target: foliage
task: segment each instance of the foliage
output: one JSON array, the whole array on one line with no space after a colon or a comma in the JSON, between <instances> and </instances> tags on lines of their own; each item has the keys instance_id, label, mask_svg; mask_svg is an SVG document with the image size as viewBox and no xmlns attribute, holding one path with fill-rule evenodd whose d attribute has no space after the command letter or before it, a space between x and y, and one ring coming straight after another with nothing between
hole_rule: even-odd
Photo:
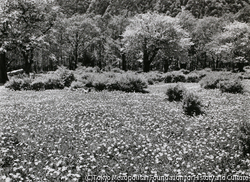
<instances>
[{"instance_id":1,"label":"foliage","mask_svg":"<svg viewBox=\"0 0 250 182\"><path fill-rule=\"evenodd\" d=\"M197 73L191 73L187 75L186 76L186 82L190 82L195 83L199 82L201 78L200 77Z\"/></svg>"},{"instance_id":2,"label":"foliage","mask_svg":"<svg viewBox=\"0 0 250 182\"><path fill-rule=\"evenodd\" d=\"M101 71L99 67L88 67L84 69L84 72L99 73L101 72Z\"/></svg>"},{"instance_id":3,"label":"foliage","mask_svg":"<svg viewBox=\"0 0 250 182\"><path fill-rule=\"evenodd\" d=\"M250 42L250 27L247 23L243 23L235 21L232 23L228 24L224 27L224 31L217 34L214 34L213 41L212 41L207 45L209 50L215 54L221 56L226 62L245 63L246 63L249 58L248 54L250 50L248 46L247 46ZM244 70L243 69L243 65L242 67L240 71Z\"/></svg>"},{"instance_id":4,"label":"foliage","mask_svg":"<svg viewBox=\"0 0 250 182\"><path fill-rule=\"evenodd\" d=\"M178 24L178 19L163 15L154 13L149 13L145 14L139 14L131 19L131 23L127 26L126 30L123 35L124 48L126 53L138 55L137 59L143 59L143 68L144 72L148 72L150 69L150 65L154 60L154 59L160 50L166 52L167 50L169 56L171 54L175 55L177 53L174 53L176 49L183 50L187 49L191 44L188 33Z\"/></svg>"},{"instance_id":5,"label":"foliage","mask_svg":"<svg viewBox=\"0 0 250 182\"><path fill-rule=\"evenodd\" d=\"M80 88L84 88L85 86L86 85L79 81L73 81L71 84L71 88L76 89Z\"/></svg>"},{"instance_id":6,"label":"foliage","mask_svg":"<svg viewBox=\"0 0 250 182\"><path fill-rule=\"evenodd\" d=\"M212 51L207 48L213 39L213 37L214 35L219 33L222 31L223 27L227 22L228 21L224 21L223 18L214 17L210 16L211 17L205 17L201 19L198 20L194 30L192 33L192 40L194 43L194 51L193 49L190 53L190 55L194 55L198 58L203 56L200 55L210 53L209 55L215 60L216 58L212 52ZM204 64L202 67L206 66L204 62L203 62L200 64ZM196 67L198 67L198 65L193 66ZM207 58L205 58L205 61L206 61ZM204 61L204 59L200 58L203 60Z\"/></svg>"},{"instance_id":7,"label":"foliage","mask_svg":"<svg viewBox=\"0 0 250 182\"><path fill-rule=\"evenodd\" d=\"M118 73L124 73L124 71L119 68L113 68L112 67L111 72Z\"/></svg>"},{"instance_id":8,"label":"foliage","mask_svg":"<svg viewBox=\"0 0 250 182\"><path fill-rule=\"evenodd\" d=\"M104 75L106 74L102 74L102 75L95 76L95 80L93 82L93 86L96 90L101 91L105 89L107 89L107 85L109 81L108 79L109 78Z\"/></svg>"},{"instance_id":9,"label":"foliage","mask_svg":"<svg viewBox=\"0 0 250 182\"><path fill-rule=\"evenodd\" d=\"M174 72L170 72L166 74L165 79L165 83L173 83L182 82L186 82L186 76L180 71L172 71Z\"/></svg>"},{"instance_id":10,"label":"foliage","mask_svg":"<svg viewBox=\"0 0 250 182\"><path fill-rule=\"evenodd\" d=\"M229 79L231 80L220 81L219 84L219 88L221 91L222 92L237 93L243 93L244 88L240 80L236 79L238 80L234 79Z\"/></svg>"},{"instance_id":11,"label":"foliage","mask_svg":"<svg viewBox=\"0 0 250 182\"><path fill-rule=\"evenodd\" d=\"M203 113L202 109L202 105L201 101L198 96L193 93L189 92L188 92L184 95L183 102L183 109L185 113L186 114L190 116L202 114Z\"/></svg>"},{"instance_id":12,"label":"foliage","mask_svg":"<svg viewBox=\"0 0 250 182\"><path fill-rule=\"evenodd\" d=\"M4 47L5 50L12 51L17 54L21 55L24 67L25 72L28 73L31 71L31 66L34 61L34 54L37 49L41 49L49 43L46 40L46 36L53 25L57 13L57 9L48 2L42 1L41 2L35 1L31 1L21 0L17 1L7 0L3 5L1 14L3 22L7 25L6 28L8 29Z\"/></svg>"},{"instance_id":13,"label":"foliage","mask_svg":"<svg viewBox=\"0 0 250 182\"><path fill-rule=\"evenodd\" d=\"M22 88L23 83L24 83L22 79L16 79L14 78L5 83L5 87L16 91L19 90L23 89Z\"/></svg>"},{"instance_id":14,"label":"foliage","mask_svg":"<svg viewBox=\"0 0 250 182\"><path fill-rule=\"evenodd\" d=\"M154 83L158 83L164 81L165 77L165 75L159 72L153 71L146 73L142 73L142 75L148 82L148 84L153 85Z\"/></svg>"},{"instance_id":15,"label":"foliage","mask_svg":"<svg viewBox=\"0 0 250 182\"><path fill-rule=\"evenodd\" d=\"M128 92L145 92L144 88L147 88L147 82L144 78L143 76L137 75L133 73L123 73L106 72L102 73L83 73L78 81L82 82L87 87L93 87L97 90L100 91L104 90L108 90L112 91L117 90Z\"/></svg>"},{"instance_id":16,"label":"foliage","mask_svg":"<svg viewBox=\"0 0 250 182\"><path fill-rule=\"evenodd\" d=\"M73 72L70 71L64 67L59 67L55 72L54 74L58 75L60 80L62 81L64 86L66 87L70 87L71 83L76 80L76 79Z\"/></svg>"},{"instance_id":17,"label":"foliage","mask_svg":"<svg viewBox=\"0 0 250 182\"><path fill-rule=\"evenodd\" d=\"M223 88L221 89L226 89L226 86L230 91L229 87L230 89L231 85L233 90L234 85L240 89L238 84L242 85L238 82L239 76L239 75L228 72L210 72L212 73L207 73L207 75L201 79L199 83L200 83L201 87L205 88L206 89L211 89L220 88L220 81L223 85L223 81L225 83L223 87ZM231 83L230 85L230 81L234 81Z\"/></svg>"},{"instance_id":18,"label":"foliage","mask_svg":"<svg viewBox=\"0 0 250 182\"><path fill-rule=\"evenodd\" d=\"M32 90L39 91L46 89L45 88L45 84L43 80L41 79L38 79L34 80L31 84L31 86Z\"/></svg>"},{"instance_id":19,"label":"foliage","mask_svg":"<svg viewBox=\"0 0 250 182\"><path fill-rule=\"evenodd\" d=\"M219 82L223 80L223 77L221 75L217 74L210 74L201 79L200 83L201 87L205 88L206 89L213 89L218 88L218 86Z\"/></svg>"},{"instance_id":20,"label":"foliage","mask_svg":"<svg viewBox=\"0 0 250 182\"><path fill-rule=\"evenodd\" d=\"M183 82L187 81L186 80L186 78L184 74L180 74L176 73L178 74L173 73L172 83Z\"/></svg>"},{"instance_id":21,"label":"foliage","mask_svg":"<svg viewBox=\"0 0 250 182\"><path fill-rule=\"evenodd\" d=\"M186 94L186 89L181 85L177 84L179 85L169 87L167 90L166 94L168 97L168 99L170 102L175 101L181 101L183 99L185 92Z\"/></svg>"},{"instance_id":22,"label":"foliage","mask_svg":"<svg viewBox=\"0 0 250 182\"><path fill-rule=\"evenodd\" d=\"M145 92L144 89L147 88L147 82L141 77L136 75L130 74L124 74L116 79L115 82L118 86L119 90L121 90L127 92ZM115 87L110 88L114 90L115 90Z\"/></svg>"},{"instance_id":23,"label":"foliage","mask_svg":"<svg viewBox=\"0 0 250 182\"><path fill-rule=\"evenodd\" d=\"M45 89L63 89L64 87L64 83L62 79L59 79L61 78L56 75L50 74L48 75L46 75L43 81Z\"/></svg>"},{"instance_id":24,"label":"foliage","mask_svg":"<svg viewBox=\"0 0 250 182\"><path fill-rule=\"evenodd\" d=\"M190 71L185 69L182 69L178 71L181 72L186 75L190 73Z\"/></svg>"},{"instance_id":25,"label":"foliage","mask_svg":"<svg viewBox=\"0 0 250 182\"><path fill-rule=\"evenodd\" d=\"M34 79L28 78L27 77L22 79L23 81L23 82L21 86L22 89L25 90L31 90L31 84L33 80Z\"/></svg>"},{"instance_id":26,"label":"foliage","mask_svg":"<svg viewBox=\"0 0 250 182\"><path fill-rule=\"evenodd\" d=\"M66 28L65 33L65 37L66 41L65 44L68 48L67 53L72 55L71 60L73 58L71 65L68 65L72 68L70 69L74 69L77 67L78 61L79 59L83 59L84 54L81 53L86 52L92 53L91 54L91 56L94 57L96 56L95 53L97 51L95 45L96 45L96 41L99 35L100 31L95 22L93 18L91 18L87 15L81 15L77 14L69 18L63 18L62 22Z\"/></svg>"}]
</instances>

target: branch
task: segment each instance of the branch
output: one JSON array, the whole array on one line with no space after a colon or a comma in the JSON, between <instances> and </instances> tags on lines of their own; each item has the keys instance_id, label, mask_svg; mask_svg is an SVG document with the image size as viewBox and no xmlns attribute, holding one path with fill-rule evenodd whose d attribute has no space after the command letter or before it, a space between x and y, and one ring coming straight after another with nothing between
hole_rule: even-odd
<instances>
[{"instance_id":1,"label":"branch","mask_svg":"<svg viewBox=\"0 0 250 182\"><path fill-rule=\"evenodd\" d=\"M43 36L45 34L53 27L54 23L51 22L49 26L46 30L42 32Z\"/></svg>"}]
</instances>

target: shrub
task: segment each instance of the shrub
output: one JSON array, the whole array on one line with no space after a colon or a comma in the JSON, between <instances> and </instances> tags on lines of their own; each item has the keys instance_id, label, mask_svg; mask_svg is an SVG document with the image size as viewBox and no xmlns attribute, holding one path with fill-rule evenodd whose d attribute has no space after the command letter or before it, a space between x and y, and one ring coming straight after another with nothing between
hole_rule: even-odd
<instances>
[{"instance_id":1,"label":"shrub","mask_svg":"<svg viewBox=\"0 0 250 182\"><path fill-rule=\"evenodd\" d=\"M168 73L165 78L164 82L167 83L172 83L172 82L174 75L169 73Z\"/></svg>"},{"instance_id":2,"label":"shrub","mask_svg":"<svg viewBox=\"0 0 250 182\"><path fill-rule=\"evenodd\" d=\"M111 72L106 72L104 73L107 78L115 78L117 75L117 73Z\"/></svg>"},{"instance_id":3,"label":"shrub","mask_svg":"<svg viewBox=\"0 0 250 182\"><path fill-rule=\"evenodd\" d=\"M165 83L173 83L182 82L186 82L186 78L184 74L182 72L178 71L174 71L174 72L167 73L166 77L165 78Z\"/></svg>"},{"instance_id":4,"label":"shrub","mask_svg":"<svg viewBox=\"0 0 250 182\"><path fill-rule=\"evenodd\" d=\"M64 67L59 67L55 72L56 76L57 74L63 83L65 85L63 86L70 87L71 83L76 80L75 76L74 76L73 72L72 72Z\"/></svg>"},{"instance_id":5,"label":"shrub","mask_svg":"<svg viewBox=\"0 0 250 182\"><path fill-rule=\"evenodd\" d=\"M93 87L93 83L95 79L95 76L93 75L88 75L90 74L83 76L81 81L85 84L86 87Z\"/></svg>"},{"instance_id":6,"label":"shrub","mask_svg":"<svg viewBox=\"0 0 250 182\"><path fill-rule=\"evenodd\" d=\"M154 82L152 78L148 78L147 81L149 85L153 85L154 83Z\"/></svg>"},{"instance_id":7,"label":"shrub","mask_svg":"<svg viewBox=\"0 0 250 182\"><path fill-rule=\"evenodd\" d=\"M71 84L71 88L76 89L80 88L84 88L85 86L86 85L82 82L78 81L73 81Z\"/></svg>"},{"instance_id":8,"label":"shrub","mask_svg":"<svg viewBox=\"0 0 250 182\"><path fill-rule=\"evenodd\" d=\"M5 87L10 89L13 90L18 91L16 90L21 90L22 88L23 83L24 81L23 80L18 78L19 79L13 78L12 79L8 81L5 85Z\"/></svg>"},{"instance_id":9,"label":"shrub","mask_svg":"<svg viewBox=\"0 0 250 182\"><path fill-rule=\"evenodd\" d=\"M118 73L124 73L124 70L122 70L119 68L113 68L112 67L111 72Z\"/></svg>"},{"instance_id":10,"label":"shrub","mask_svg":"<svg viewBox=\"0 0 250 182\"><path fill-rule=\"evenodd\" d=\"M195 73L191 73L187 75L186 78L186 82L196 83L199 82L200 78L198 74Z\"/></svg>"},{"instance_id":11,"label":"shrub","mask_svg":"<svg viewBox=\"0 0 250 182\"><path fill-rule=\"evenodd\" d=\"M23 82L21 86L23 90L31 90L31 84L33 80L29 78L25 78L24 77Z\"/></svg>"},{"instance_id":12,"label":"shrub","mask_svg":"<svg viewBox=\"0 0 250 182\"><path fill-rule=\"evenodd\" d=\"M210 68L205 68L204 71L208 72L212 72L212 69Z\"/></svg>"},{"instance_id":13,"label":"shrub","mask_svg":"<svg viewBox=\"0 0 250 182\"><path fill-rule=\"evenodd\" d=\"M108 84L107 87L110 90L119 90L127 92L145 92L145 90L143 89L147 88L147 83L144 78L141 77L137 75L133 74L124 74L119 76L118 77L118 74L116 78L112 79L110 79Z\"/></svg>"},{"instance_id":14,"label":"shrub","mask_svg":"<svg viewBox=\"0 0 250 182\"><path fill-rule=\"evenodd\" d=\"M240 143L242 147L243 155L245 155L250 154L250 123L246 121L245 121L241 123L239 129L240 131L238 137L240 141Z\"/></svg>"},{"instance_id":15,"label":"shrub","mask_svg":"<svg viewBox=\"0 0 250 182\"><path fill-rule=\"evenodd\" d=\"M223 79L217 75L210 75L212 74L208 75L201 79L200 83L201 87L205 88L206 89L213 89L218 88L218 83Z\"/></svg>"},{"instance_id":16,"label":"shrub","mask_svg":"<svg viewBox=\"0 0 250 182\"><path fill-rule=\"evenodd\" d=\"M144 89L147 88L147 82L141 77L136 75L128 74L124 76L126 77L125 78L124 81L126 82L121 81L122 84L123 82L123 88L125 85L125 89L127 86L131 86L130 87L127 91L126 89L123 91L132 92L144 92Z\"/></svg>"},{"instance_id":17,"label":"shrub","mask_svg":"<svg viewBox=\"0 0 250 182\"><path fill-rule=\"evenodd\" d=\"M186 78L184 74L175 74L172 81L173 83L182 82L186 82Z\"/></svg>"},{"instance_id":18,"label":"shrub","mask_svg":"<svg viewBox=\"0 0 250 182\"><path fill-rule=\"evenodd\" d=\"M197 96L192 93L189 92L185 94L183 100L183 109L185 114L188 115L192 116L194 115L198 115L203 113L202 109L202 105L200 100Z\"/></svg>"},{"instance_id":19,"label":"shrub","mask_svg":"<svg viewBox=\"0 0 250 182\"><path fill-rule=\"evenodd\" d=\"M189 74L190 72L191 71L184 69L180 69L182 70L178 70L184 74Z\"/></svg>"},{"instance_id":20,"label":"shrub","mask_svg":"<svg viewBox=\"0 0 250 182\"><path fill-rule=\"evenodd\" d=\"M224 81L220 81L219 84L219 89L222 91L220 92L236 93L243 93L243 88L244 90L242 83L241 84L240 80L226 80Z\"/></svg>"},{"instance_id":21,"label":"shrub","mask_svg":"<svg viewBox=\"0 0 250 182\"><path fill-rule=\"evenodd\" d=\"M101 91L107 88L108 80L108 78L104 75L100 75L97 77L96 78L93 82L93 86L97 91Z\"/></svg>"},{"instance_id":22,"label":"shrub","mask_svg":"<svg viewBox=\"0 0 250 182\"><path fill-rule=\"evenodd\" d=\"M209 74L210 71L211 73L211 69L207 68L206 68L202 70L197 70L199 71L196 70L190 73L196 73L199 77L200 79L204 77Z\"/></svg>"},{"instance_id":23,"label":"shrub","mask_svg":"<svg viewBox=\"0 0 250 182\"><path fill-rule=\"evenodd\" d=\"M32 90L41 91L39 90L44 90L45 89L45 85L42 79L38 79L34 80L31 84L31 86Z\"/></svg>"},{"instance_id":24,"label":"shrub","mask_svg":"<svg viewBox=\"0 0 250 182\"><path fill-rule=\"evenodd\" d=\"M200 83L201 87L202 87L206 89L211 89L220 88L220 82L223 81L233 80L237 80L239 79L239 75L234 74L227 72L215 72L208 74L203 78L201 79Z\"/></svg>"},{"instance_id":25,"label":"shrub","mask_svg":"<svg viewBox=\"0 0 250 182\"><path fill-rule=\"evenodd\" d=\"M177 85L176 86L172 86L168 88L166 94L168 97L168 99L170 102L175 101L180 101L182 100L184 95L186 91L186 90L183 86Z\"/></svg>"},{"instance_id":26,"label":"shrub","mask_svg":"<svg viewBox=\"0 0 250 182\"><path fill-rule=\"evenodd\" d=\"M164 75L158 72L154 71L154 72L143 73L144 78L148 81L148 84L152 84L151 85L155 83L156 82L160 82L164 81L165 78Z\"/></svg>"},{"instance_id":27,"label":"shrub","mask_svg":"<svg viewBox=\"0 0 250 182\"><path fill-rule=\"evenodd\" d=\"M86 67L84 71L87 72L98 73L102 72L101 71L99 67L87 67L87 69Z\"/></svg>"},{"instance_id":28,"label":"shrub","mask_svg":"<svg viewBox=\"0 0 250 182\"><path fill-rule=\"evenodd\" d=\"M84 74L80 76L82 77L79 79L83 80L87 80L92 77L93 77L94 74L86 73L88 74Z\"/></svg>"},{"instance_id":29,"label":"shrub","mask_svg":"<svg viewBox=\"0 0 250 182\"><path fill-rule=\"evenodd\" d=\"M43 81L45 89L62 89L64 88L64 84L62 80L56 76L50 76L52 77L45 78L45 80Z\"/></svg>"},{"instance_id":30,"label":"shrub","mask_svg":"<svg viewBox=\"0 0 250 182\"><path fill-rule=\"evenodd\" d=\"M117 90L121 90L121 85L120 87L119 80L116 78L112 78L114 79L110 79L108 84L107 85L107 89L111 91Z\"/></svg>"}]
</instances>

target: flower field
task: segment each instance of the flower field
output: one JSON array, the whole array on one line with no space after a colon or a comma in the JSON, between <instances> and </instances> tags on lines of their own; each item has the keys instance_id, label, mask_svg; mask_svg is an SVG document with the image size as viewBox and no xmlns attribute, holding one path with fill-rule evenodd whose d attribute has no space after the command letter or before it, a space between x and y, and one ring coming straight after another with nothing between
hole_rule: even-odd
<instances>
[{"instance_id":1,"label":"flower field","mask_svg":"<svg viewBox=\"0 0 250 182\"><path fill-rule=\"evenodd\" d=\"M250 100L250 93L238 94L221 93L218 89L212 90L204 90L196 83L185 83L184 85L188 90L196 93L201 99L204 105L205 114L193 117L184 115L181 103L167 101L165 93L170 84L152 85L147 89L151 92L147 94L139 93L128 93L117 91L110 92L106 91L83 93L79 91L61 90L48 90L40 92L30 91L12 91L2 88L0 90L0 174L2 180L9 179L16 181L85 181L87 175L101 175L105 176L118 175L155 175L159 176L178 175L215 175L250 175L250 155L243 156L240 143L238 138L240 122L249 120Z\"/></svg>"}]
</instances>

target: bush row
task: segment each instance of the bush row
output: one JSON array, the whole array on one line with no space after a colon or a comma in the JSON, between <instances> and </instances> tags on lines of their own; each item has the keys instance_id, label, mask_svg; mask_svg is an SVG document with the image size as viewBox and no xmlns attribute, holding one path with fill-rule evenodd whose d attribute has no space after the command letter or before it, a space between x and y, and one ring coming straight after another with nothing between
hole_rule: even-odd
<instances>
[{"instance_id":1,"label":"bush row","mask_svg":"<svg viewBox=\"0 0 250 182\"><path fill-rule=\"evenodd\" d=\"M226 73L212 73L214 74L210 74L201 79L200 83L201 87L205 88L206 89L215 89L217 88L221 90L221 92L236 93L243 93L244 88L242 83L240 77Z\"/></svg>"},{"instance_id":2,"label":"bush row","mask_svg":"<svg viewBox=\"0 0 250 182\"><path fill-rule=\"evenodd\" d=\"M14 90L37 90L35 91L50 89L62 89L65 87L70 87L75 89L80 88L84 88L86 87L93 88L98 91L104 90L108 90L112 91L117 90L128 92L147 92L143 89L147 88L147 82L143 76L136 74L132 72L123 73L118 70L114 70L111 72L98 73L96 72L81 72L77 71L78 75L73 74L73 72L68 70L63 67L59 67L55 72L50 72L34 79L26 77L22 78L13 78L5 84L5 87Z\"/></svg>"},{"instance_id":3,"label":"bush row","mask_svg":"<svg viewBox=\"0 0 250 182\"><path fill-rule=\"evenodd\" d=\"M28 78L29 77L17 78L13 78L5 84L5 87L14 90L36 90L36 91L48 89L62 89L65 87L69 87L71 84L75 79L75 78L74 74L70 71L63 67L59 67L55 72L43 75L42 77L38 77L34 79Z\"/></svg>"},{"instance_id":4,"label":"bush row","mask_svg":"<svg viewBox=\"0 0 250 182\"><path fill-rule=\"evenodd\" d=\"M142 73L142 74L148 82L148 84L153 84L159 82L171 83L184 82L191 82L196 83L200 81L202 77L203 77L209 72L205 70L190 72L187 70L178 70L180 71L176 71L165 73L155 72L157 71L146 73Z\"/></svg>"},{"instance_id":5,"label":"bush row","mask_svg":"<svg viewBox=\"0 0 250 182\"><path fill-rule=\"evenodd\" d=\"M202 107L203 107L199 98L199 97L192 93L187 91L184 87L178 84L179 85L169 87L167 90L166 95L168 96L168 100L171 102L174 101L178 101L176 102L182 101L182 107L185 114L188 115L192 116L195 115L199 115L203 113Z\"/></svg>"},{"instance_id":6,"label":"bush row","mask_svg":"<svg viewBox=\"0 0 250 182\"><path fill-rule=\"evenodd\" d=\"M142 76L134 74L135 73L129 73L107 72L105 73L94 73L96 74L87 73L80 76L78 76L78 80L72 83L71 87L75 88L90 87L91 87L98 91L106 90L113 91L118 90L128 92L146 92L144 88L147 88L147 82Z\"/></svg>"}]
</instances>

